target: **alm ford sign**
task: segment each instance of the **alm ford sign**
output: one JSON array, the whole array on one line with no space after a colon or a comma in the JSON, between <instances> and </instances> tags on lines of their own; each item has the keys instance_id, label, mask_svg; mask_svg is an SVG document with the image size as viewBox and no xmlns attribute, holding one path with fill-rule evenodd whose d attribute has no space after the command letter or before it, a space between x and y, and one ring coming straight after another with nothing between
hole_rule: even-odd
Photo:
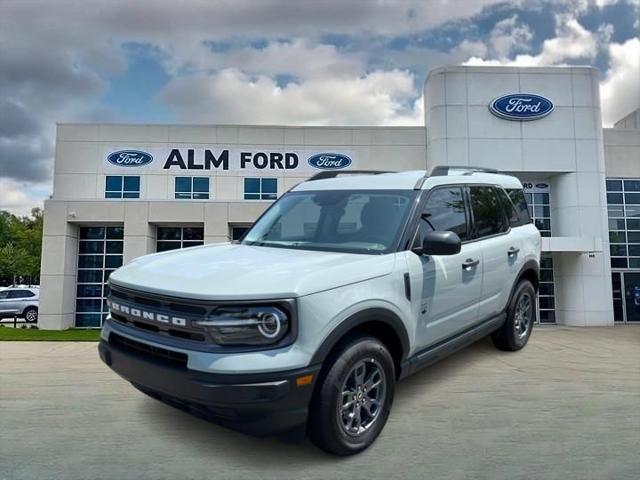
<instances>
[{"instance_id":1,"label":"alm ford sign","mask_svg":"<svg viewBox=\"0 0 640 480\"><path fill-rule=\"evenodd\" d=\"M335 153L322 153L311 156L308 160L309 165L315 168L325 170L333 170L346 168L353 162L347 155Z\"/></svg>"},{"instance_id":2,"label":"alm ford sign","mask_svg":"<svg viewBox=\"0 0 640 480\"><path fill-rule=\"evenodd\" d=\"M107 160L110 163L117 166L130 167L138 167L146 165L153 161L153 156L146 152L135 150L119 150L121 151L116 151L108 155Z\"/></svg>"},{"instance_id":3,"label":"alm ford sign","mask_svg":"<svg viewBox=\"0 0 640 480\"><path fill-rule=\"evenodd\" d=\"M521 121L536 120L544 117L551 113L554 107L552 102L548 98L533 94L510 94L496 98L489 104L489 108L492 113L497 116L509 120L519 120Z\"/></svg>"}]
</instances>

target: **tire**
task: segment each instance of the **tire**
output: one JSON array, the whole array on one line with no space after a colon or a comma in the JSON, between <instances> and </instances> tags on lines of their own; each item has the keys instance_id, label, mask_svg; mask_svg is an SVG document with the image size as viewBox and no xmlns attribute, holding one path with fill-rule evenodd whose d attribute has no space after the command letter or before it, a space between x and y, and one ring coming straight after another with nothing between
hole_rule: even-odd
<instances>
[{"instance_id":1,"label":"tire","mask_svg":"<svg viewBox=\"0 0 640 480\"><path fill-rule=\"evenodd\" d=\"M23 316L26 322L31 323L36 323L38 319L38 308L36 307L31 306L26 308L23 313Z\"/></svg>"},{"instance_id":2,"label":"tire","mask_svg":"<svg viewBox=\"0 0 640 480\"><path fill-rule=\"evenodd\" d=\"M493 343L498 349L505 351L517 351L524 347L527 343L531 335L534 321L536 317L536 292L531 282L527 280L522 280L518 284L511 298L507 311L507 317L503 325L491 335Z\"/></svg>"},{"instance_id":3,"label":"tire","mask_svg":"<svg viewBox=\"0 0 640 480\"><path fill-rule=\"evenodd\" d=\"M387 348L376 338L365 336L358 336L346 340L325 360L326 372L319 380L310 405L309 426L309 435L314 444L327 452L342 456L352 455L365 449L373 443L383 428L388 418L393 401L395 384L395 371L393 359Z\"/></svg>"}]
</instances>

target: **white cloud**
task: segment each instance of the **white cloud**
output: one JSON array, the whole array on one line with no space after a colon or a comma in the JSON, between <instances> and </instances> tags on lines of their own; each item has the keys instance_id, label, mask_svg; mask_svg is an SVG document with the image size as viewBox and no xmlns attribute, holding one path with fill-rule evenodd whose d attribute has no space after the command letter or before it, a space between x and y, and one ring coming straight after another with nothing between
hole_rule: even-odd
<instances>
[{"instance_id":1,"label":"white cloud","mask_svg":"<svg viewBox=\"0 0 640 480\"><path fill-rule=\"evenodd\" d=\"M200 74L172 79L160 96L160 100L175 113L180 121L265 124L326 125L390 125L422 123L420 116L420 106L414 102L416 89L414 76L410 72L397 70L385 71L378 70L359 76L312 78L300 83L290 83L280 88L272 77L263 75L252 77L237 69L225 69L212 75Z\"/></svg>"},{"instance_id":2,"label":"white cloud","mask_svg":"<svg viewBox=\"0 0 640 480\"><path fill-rule=\"evenodd\" d=\"M623 44L614 43L609 46L610 66L601 85L601 100L603 108L603 125L609 126L632 111L640 107L640 38L629 39Z\"/></svg>"},{"instance_id":3,"label":"white cloud","mask_svg":"<svg viewBox=\"0 0 640 480\"><path fill-rule=\"evenodd\" d=\"M35 189L33 184L28 182L19 182L6 178L0 177L0 210L5 210L17 215L25 216L29 215L32 208L37 207L43 208L43 201L47 196L48 185L37 185Z\"/></svg>"},{"instance_id":4,"label":"white cloud","mask_svg":"<svg viewBox=\"0 0 640 480\"><path fill-rule=\"evenodd\" d=\"M525 51L529 50L529 44L534 36L529 26L518 22L518 16L514 15L496 23L490 35L489 44L492 55L498 58L503 58L507 57L514 51Z\"/></svg>"}]
</instances>

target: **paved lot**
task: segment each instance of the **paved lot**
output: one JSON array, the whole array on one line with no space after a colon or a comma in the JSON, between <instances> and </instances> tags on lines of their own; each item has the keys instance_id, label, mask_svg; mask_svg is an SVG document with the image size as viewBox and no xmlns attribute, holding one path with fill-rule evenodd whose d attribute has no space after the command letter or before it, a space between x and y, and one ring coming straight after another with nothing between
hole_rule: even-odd
<instances>
[{"instance_id":1,"label":"paved lot","mask_svg":"<svg viewBox=\"0 0 640 480\"><path fill-rule=\"evenodd\" d=\"M640 327L619 327L604 329L537 328L527 349L515 354L500 353L485 340L400 383L391 417L377 443L363 454L345 460L326 455L307 442L298 445L245 436L195 418L141 395L99 362L94 343L0 343L0 479L179 479L184 478L235 479L353 479L370 478L399 479L616 479L637 479L640 472Z\"/></svg>"}]
</instances>

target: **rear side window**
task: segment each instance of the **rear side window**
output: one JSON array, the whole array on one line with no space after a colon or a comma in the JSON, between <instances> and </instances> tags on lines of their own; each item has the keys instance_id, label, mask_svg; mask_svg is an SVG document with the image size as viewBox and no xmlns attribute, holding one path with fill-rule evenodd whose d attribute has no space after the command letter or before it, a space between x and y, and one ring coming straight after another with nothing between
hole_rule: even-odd
<instances>
[{"instance_id":1,"label":"rear side window","mask_svg":"<svg viewBox=\"0 0 640 480\"><path fill-rule=\"evenodd\" d=\"M32 292L27 290L10 290L9 293L8 298L12 299L21 298L27 298L35 296L36 295Z\"/></svg>"},{"instance_id":2,"label":"rear side window","mask_svg":"<svg viewBox=\"0 0 640 480\"><path fill-rule=\"evenodd\" d=\"M467 227L467 222L465 212L465 206L461 188L457 187L449 187L447 188L439 188L432 191L428 198L421 217L415 242L421 243L425 233L433 231L451 231L457 234L463 242L469 238Z\"/></svg>"},{"instance_id":3,"label":"rear side window","mask_svg":"<svg viewBox=\"0 0 640 480\"><path fill-rule=\"evenodd\" d=\"M531 220L528 207L523 190L521 189L505 189L508 195L519 216L519 223L516 225L524 225L532 222ZM512 226L515 226L512 222Z\"/></svg>"},{"instance_id":4,"label":"rear side window","mask_svg":"<svg viewBox=\"0 0 640 480\"><path fill-rule=\"evenodd\" d=\"M509 224L513 227L521 225L520 215L512 203L509 197L505 191L501 188L496 188L497 193L500 201L503 207L505 214L509 220Z\"/></svg>"},{"instance_id":5,"label":"rear side window","mask_svg":"<svg viewBox=\"0 0 640 480\"><path fill-rule=\"evenodd\" d=\"M474 227L476 236L480 238L497 234L507 231L509 227L503 205L500 201L494 188L490 186L470 186L470 192L471 204L474 220Z\"/></svg>"}]
</instances>

